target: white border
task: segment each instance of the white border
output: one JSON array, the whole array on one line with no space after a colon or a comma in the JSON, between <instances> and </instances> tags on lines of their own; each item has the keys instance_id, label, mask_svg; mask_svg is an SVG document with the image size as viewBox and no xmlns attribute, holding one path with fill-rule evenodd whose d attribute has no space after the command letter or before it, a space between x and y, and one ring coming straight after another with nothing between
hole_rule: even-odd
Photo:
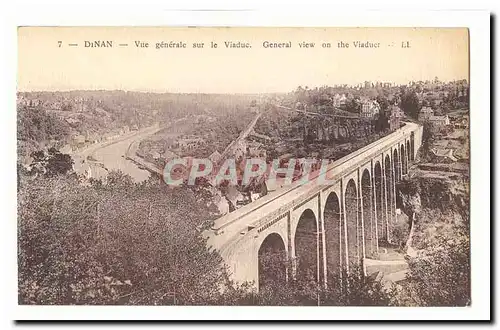
<instances>
[{"instance_id":1,"label":"white border","mask_svg":"<svg viewBox=\"0 0 500 330\"><path fill-rule=\"evenodd\" d=\"M98 6L99 10L88 6L72 7L73 11L55 11L42 5L33 5L29 8L23 8L8 17L8 42L11 46L2 51L8 80L2 92L7 94L7 108L2 110L2 122L7 122L8 126L0 131L6 144L7 161L2 164L5 182L2 186L2 207L7 211L2 224L8 230L2 230L5 254L9 272L2 272L2 282L8 285L7 315L12 319L65 320L77 319L144 320L185 320L214 319L247 320L251 319L314 320L336 319L341 320L389 319L404 320L444 319L465 320L489 318L490 267L489 210L485 203L489 198L489 116L490 103L489 60L489 13L478 11L432 12L414 11L377 11L351 12L319 8L314 11L306 8L268 10L264 11L216 12L205 11L191 12L172 12L157 10L151 6L146 10L124 6L117 12L119 4L112 6ZM15 28L19 25L130 25L155 26L169 25L230 26L359 26L376 27L380 26L423 27L470 27L471 85L471 216L472 292L472 306L467 308L436 308L324 307L317 308L299 307L187 307L167 306L163 307L139 306L98 307L76 306L17 306L17 269L16 240L17 236L16 215L14 161L16 157L15 148L15 86L11 86L16 74L16 41Z\"/></svg>"}]
</instances>

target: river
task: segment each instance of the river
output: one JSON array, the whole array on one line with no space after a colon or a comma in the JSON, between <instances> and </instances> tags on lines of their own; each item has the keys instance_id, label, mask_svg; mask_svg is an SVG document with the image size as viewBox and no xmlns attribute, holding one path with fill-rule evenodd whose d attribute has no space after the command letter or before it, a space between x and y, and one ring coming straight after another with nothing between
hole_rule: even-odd
<instances>
[{"instance_id":1,"label":"river","mask_svg":"<svg viewBox=\"0 0 500 330\"><path fill-rule=\"evenodd\" d=\"M126 174L130 175L135 182L141 182L147 180L150 175L150 171L139 168L133 161L125 158L126 153L129 147L133 142L142 140L158 131L157 127L145 129L135 133L131 133L114 141L112 141L93 146L79 153L72 155L75 162L74 169L79 174L85 174L89 172L92 178L99 179L105 178L110 170L119 170ZM86 157L90 156L96 161L89 161Z\"/></svg>"}]
</instances>

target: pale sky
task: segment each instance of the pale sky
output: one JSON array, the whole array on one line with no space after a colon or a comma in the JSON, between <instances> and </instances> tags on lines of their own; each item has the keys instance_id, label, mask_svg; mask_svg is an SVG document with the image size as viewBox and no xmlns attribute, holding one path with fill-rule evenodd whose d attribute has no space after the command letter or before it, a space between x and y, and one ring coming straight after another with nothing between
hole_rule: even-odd
<instances>
[{"instance_id":1,"label":"pale sky","mask_svg":"<svg viewBox=\"0 0 500 330\"><path fill-rule=\"evenodd\" d=\"M312 87L339 84L356 84L367 80L406 83L411 80L433 80L435 76L444 81L469 78L469 53L468 30L463 28L213 28L105 27L23 27L18 29L18 91L95 90L119 90L162 92L248 93L271 92L288 92L300 85ZM186 42L187 49L156 49L156 42ZM113 41L113 48L96 48L84 47L86 41ZM251 44L251 49L232 49L224 47L224 41L247 42ZM263 47L263 41L276 42L291 42L292 48L272 49ZM354 41L380 43L380 47L368 49L354 47ZM298 44L303 41L316 43L314 48L300 48ZM149 42L149 48L136 48L135 41ZM193 42L205 43L203 49L192 49ZM337 48L339 41L349 42L349 48ZM401 48L402 41L409 41L410 48ZM322 48L322 43L331 43L331 48ZM218 48L209 48L212 41L218 44ZM72 42L79 46L68 46Z\"/></svg>"}]
</instances>

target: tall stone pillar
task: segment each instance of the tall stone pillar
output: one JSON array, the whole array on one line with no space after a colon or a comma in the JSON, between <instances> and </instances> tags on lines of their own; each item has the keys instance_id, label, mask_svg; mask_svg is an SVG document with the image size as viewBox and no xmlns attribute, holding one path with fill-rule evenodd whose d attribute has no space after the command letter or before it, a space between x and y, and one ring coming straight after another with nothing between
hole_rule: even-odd
<instances>
[{"instance_id":1,"label":"tall stone pillar","mask_svg":"<svg viewBox=\"0 0 500 330\"><path fill-rule=\"evenodd\" d=\"M378 216L377 203L377 199L376 194L377 196L376 187L377 189L375 171L374 173L373 159L371 165L371 174L372 172L370 183L370 198L372 205L372 211L370 214L372 218L370 231L372 232L372 245L375 249L375 253L378 254Z\"/></svg>"},{"instance_id":2,"label":"tall stone pillar","mask_svg":"<svg viewBox=\"0 0 500 330\"><path fill-rule=\"evenodd\" d=\"M363 261L366 257L365 234L365 230L364 226L365 226L363 198L362 183L362 176L360 172L360 168L358 168L357 173L358 184L357 195L357 225L358 229L357 231L358 243L359 259L363 267ZM361 252L360 250L361 247Z\"/></svg>"},{"instance_id":3,"label":"tall stone pillar","mask_svg":"<svg viewBox=\"0 0 500 330\"><path fill-rule=\"evenodd\" d=\"M340 292L343 293L344 289L344 285L345 281L343 277L344 269L346 269L348 255L347 252L347 245L342 245L346 243L346 229L345 231L346 226L345 221L344 223L345 218L342 205L342 201L340 199L339 212L339 269L339 278Z\"/></svg>"},{"instance_id":4,"label":"tall stone pillar","mask_svg":"<svg viewBox=\"0 0 500 330\"><path fill-rule=\"evenodd\" d=\"M293 247L292 249L292 243L291 222L291 212L293 211L288 211L287 214L287 248L288 246L287 253L286 278L287 282L295 278L295 269L293 260L295 255L294 256L295 252Z\"/></svg>"},{"instance_id":5,"label":"tall stone pillar","mask_svg":"<svg viewBox=\"0 0 500 330\"><path fill-rule=\"evenodd\" d=\"M296 279L297 271L297 261L295 248L294 243L295 239L292 235L291 227L292 217L292 211L289 211L287 217L287 224L288 246L288 255L289 263L288 261L289 266L288 277L293 280Z\"/></svg>"},{"instance_id":6,"label":"tall stone pillar","mask_svg":"<svg viewBox=\"0 0 500 330\"><path fill-rule=\"evenodd\" d=\"M344 244L345 254L344 252L345 260L345 269L348 273L349 271L349 256L348 243L347 226L346 207L345 202L344 181L342 178L341 187L341 213L343 226Z\"/></svg>"},{"instance_id":7,"label":"tall stone pillar","mask_svg":"<svg viewBox=\"0 0 500 330\"><path fill-rule=\"evenodd\" d=\"M385 158L383 163L384 163L382 167L382 184L383 188L382 195L382 201L384 204L385 213L384 216L384 227L386 228L380 228L381 232L385 233L385 240L388 240L387 233L388 226L390 214L390 208L391 202L390 191L388 187L388 182L389 178L387 178L386 171Z\"/></svg>"},{"instance_id":8,"label":"tall stone pillar","mask_svg":"<svg viewBox=\"0 0 500 330\"><path fill-rule=\"evenodd\" d=\"M399 153L398 153L400 160L400 178L399 182L401 180L405 172L404 167L404 156L402 150L401 145L398 145L398 149Z\"/></svg>"},{"instance_id":9,"label":"tall stone pillar","mask_svg":"<svg viewBox=\"0 0 500 330\"><path fill-rule=\"evenodd\" d=\"M318 196L318 222L317 255L317 272L318 284L326 287L327 281L327 271L326 248L326 241L324 223L324 216L322 212L321 193Z\"/></svg>"},{"instance_id":10,"label":"tall stone pillar","mask_svg":"<svg viewBox=\"0 0 500 330\"><path fill-rule=\"evenodd\" d=\"M396 179L392 180L392 187L391 187L393 194L392 193L391 206L390 211L391 215L389 219L387 230L387 241L391 243L391 232L393 223L395 223L396 211ZM392 177L395 178L396 176L396 167L398 166L394 160L392 163L393 165L391 171L392 169ZM398 159L400 153L398 151Z\"/></svg>"},{"instance_id":11,"label":"tall stone pillar","mask_svg":"<svg viewBox=\"0 0 500 330\"><path fill-rule=\"evenodd\" d=\"M408 150L409 148L408 149L409 144L406 144L406 141L405 143L406 147L405 146L406 154L405 152L406 160L406 174L410 173L409 172L410 162L410 150Z\"/></svg>"},{"instance_id":12,"label":"tall stone pillar","mask_svg":"<svg viewBox=\"0 0 500 330\"><path fill-rule=\"evenodd\" d=\"M364 258L364 238L362 218L362 207L360 206L360 202L361 200L359 196L360 191L360 187L358 185L357 191L356 198L355 196L356 204L356 244L357 266L361 266L363 258Z\"/></svg>"}]
</instances>

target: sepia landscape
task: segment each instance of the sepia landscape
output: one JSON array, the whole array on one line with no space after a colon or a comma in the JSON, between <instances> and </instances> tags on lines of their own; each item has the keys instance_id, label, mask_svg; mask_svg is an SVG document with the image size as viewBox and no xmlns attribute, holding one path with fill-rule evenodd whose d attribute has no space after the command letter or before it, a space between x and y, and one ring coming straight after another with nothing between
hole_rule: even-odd
<instances>
[{"instance_id":1,"label":"sepia landscape","mask_svg":"<svg viewBox=\"0 0 500 330\"><path fill-rule=\"evenodd\" d=\"M410 78L403 82L386 79L360 78L358 83L314 84L314 78L283 92L184 92L134 91L130 89L55 88L48 85L46 90L19 90L17 94L18 302L23 305L237 305L322 306L470 306L469 191L469 83L467 78L446 79L431 71L424 80ZM379 65L388 72L393 64L386 61Z\"/></svg>"}]
</instances>

